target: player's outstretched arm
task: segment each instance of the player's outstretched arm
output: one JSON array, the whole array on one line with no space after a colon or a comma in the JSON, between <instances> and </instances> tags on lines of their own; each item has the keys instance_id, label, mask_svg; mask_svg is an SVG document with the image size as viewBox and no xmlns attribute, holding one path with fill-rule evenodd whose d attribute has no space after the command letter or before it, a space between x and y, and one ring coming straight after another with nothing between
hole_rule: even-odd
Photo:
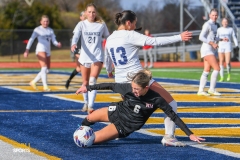
<instances>
[{"instance_id":1,"label":"player's outstretched arm","mask_svg":"<svg viewBox=\"0 0 240 160\"><path fill-rule=\"evenodd\" d=\"M186 31L185 31L180 34L182 41L189 41L192 37L192 32Z\"/></svg>"},{"instance_id":2,"label":"player's outstretched arm","mask_svg":"<svg viewBox=\"0 0 240 160\"><path fill-rule=\"evenodd\" d=\"M202 142L200 141L205 141L205 139L194 135L195 134L192 134L189 136L190 140L200 143Z\"/></svg>"},{"instance_id":3,"label":"player's outstretched arm","mask_svg":"<svg viewBox=\"0 0 240 160\"><path fill-rule=\"evenodd\" d=\"M77 96L79 93L86 93L88 91L86 86L84 85L82 85L76 92Z\"/></svg>"}]
</instances>

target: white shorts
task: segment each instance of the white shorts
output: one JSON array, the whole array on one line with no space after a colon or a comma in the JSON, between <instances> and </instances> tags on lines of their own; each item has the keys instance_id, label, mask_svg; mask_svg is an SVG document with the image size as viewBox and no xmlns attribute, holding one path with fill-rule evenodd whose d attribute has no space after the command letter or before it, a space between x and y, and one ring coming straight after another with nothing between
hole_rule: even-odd
<instances>
[{"instance_id":1,"label":"white shorts","mask_svg":"<svg viewBox=\"0 0 240 160\"><path fill-rule=\"evenodd\" d=\"M40 52L45 52L47 57L51 56L51 54L47 52L43 51L36 51L36 55Z\"/></svg>"},{"instance_id":2,"label":"white shorts","mask_svg":"<svg viewBox=\"0 0 240 160\"><path fill-rule=\"evenodd\" d=\"M203 50L203 46L200 51L201 55L201 59L202 58L208 55L215 55L215 53L218 52L214 49L210 49L206 50L205 47Z\"/></svg>"},{"instance_id":3,"label":"white shorts","mask_svg":"<svg viewBox=\"0 0 240 160\"><path fill-rule=\"evenodd\" d=\"M221 53L231 52L232 51L232 47L228 46L229 47L220 47L218 48L218 52Z\"/></svg>"},{"instance_id":4,"label":"white shorts","mask_svg":"<svg viewBox=\"0 0 240 160\"><path fill-rule=\"evenodd\" d=\"M91 65L94 63L85 63L81 64L81 65L87 68L91 68Z\"/></svg>"}]
</instances>

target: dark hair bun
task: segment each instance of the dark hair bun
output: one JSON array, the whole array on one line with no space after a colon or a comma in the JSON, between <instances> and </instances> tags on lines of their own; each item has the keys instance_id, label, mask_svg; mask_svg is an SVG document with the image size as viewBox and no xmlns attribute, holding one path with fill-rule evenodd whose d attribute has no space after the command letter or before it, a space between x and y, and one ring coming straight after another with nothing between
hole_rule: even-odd
<instances>
[{"instance_id":1,"label":"dark hair bun","mask_svg":"<svg viewBox=\"0 0 240 160\"><path fill-rule=\"evenodd\" d=\"M117 13L115 16L115 23L118 25L122 24L121 23L120 19L122 18L123 14L121 13Z\"/></svg>"}]
</instances>

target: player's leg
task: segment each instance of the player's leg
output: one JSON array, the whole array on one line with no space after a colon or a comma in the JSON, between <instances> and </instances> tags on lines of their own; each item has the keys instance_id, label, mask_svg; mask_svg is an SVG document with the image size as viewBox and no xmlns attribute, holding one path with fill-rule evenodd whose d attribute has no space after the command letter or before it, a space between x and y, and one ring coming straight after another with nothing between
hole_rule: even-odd
<instances>
[{"instance_id":1,"label":"player's leg","mask_svg":"<svg viewBox=\"0 0 240 160\"><path fill-rule=\"evenodd\" d=\"M98 77L102 68L103 64L102 62L96 62L92 64L91 67L91 71L89 81L89 85L92 85L96 84L97 80ZM97 91L98 90L93 90L90 92L88 92L88 111L89 113L93 111L94 103L96 97Z\"/></svg>"},{"instance_id":2,"label":"player's leg","mask_svg":"<svg viewBox=\"0 0 240 160\"><path fill-rule=\"evenodd\" d=\"M173 146L184 146L186 145L182 143L177 140L174 136L175 132L175 128L176 126L174 122L168 117L165 115L164 119L165 131L165 135L162 140L163 145L167 145L166 144ZM161 95L172 108L173 109L176 114L177 112L177 103L170 94L170 93L165 90L162 86L155 81L150 85L150 89L153 90Z\"/></svg>"},{"instance_id":3,"label":"player's leg","mask_svg":"<svg viewBox=\"0 0 240 160\"><path fill-rule=\"evenodd\" d=\"M203 58L204 64L204 69L200 79L199 89L197 94L201 96L203 95L204 96L208 96L211 94L208 94L208 93L204 91L204 89L206 85L208 77L210 71L210 67L211 67L205 59L205 57Z\"/></svg>"},{"instance_id":4,"label":"player's leg","mask_svg":"<svg viewBox=\"0 0 240 160\"><path fill-rule=\"evenodd\" d=\"M39 60L39 62L41 66L41 78L43 86L43 90L46 91L50 91L50 88L49 90L47 82L47 78L48 64L50 67L50 62L48 62L48 60L50 61L47 56L47 53L45 52L39 52L37 56Z\"/></svg>"},{"instance_id":5,"label":"player's leg","mask_svg":"<svg viewBox=\"0 0 240 160\"><path fill-rule=\"evenodd\" d=\"M230 60L231 62L231 52L226 52L225 55L225 59L227 71L228 74L227 81L230 81L230 77L231 67Z\"/></svg>"},{"instance_id":6,"label":"player's leg","mask_svg":"<svg viewBox=\"0 0 240 160\"><path fill-rule=\"evenodd\" d=\"M144 57L143 56L144 60L144 68L147 68L148 64L147 51L148 50L143 49L145 50L141 50L143 51L143 55Z\"/></svg>"},{"instance_id":7,"label":"player's leg","mask_svg":"<svg viewBox=\"0 0 240 160\"><path fill-rule=\"evenodd\" d=\"M152 48L148 49L148 55L150 60L150 64L148 68L152 68L153 66L153 60L152 49L150 49Z\"/></svg>"},{"instance_id":8,"label":"player's leg","mask_svg":"<svg viewBox=\"0 0 240 160\"><path fill-rule=\"evenodd\" d=\"M108 107L104 107L96 110L90 114L82 121L82 125L88 126L92 125L96 122L109 122L108 113ZM118 134L118 132L114 124L111 124L107 126L100 130L95 132L95 138L94 143L98 143L114 139L119 137Z\"/></svg>"},{"instance_id":9,"label":"player's leg","mask_svg":"<svg viewBox=\"0 0 240 160\"><path fill-rule=\"evenodd\" d=\"M220 73L220 78L219 82L222 82L224 79L224 56L225 56L224 52L220 52L218 53L219 57L218 55L219 59L220 72L219 75Z\"/></svg>"},{"instance_id":10,"label":"player's leg","mask_svg":"<svg viewBox=\"0 0 240 160\"><path fill-rule=\"evenodd\" d=\"M80 65L82 76L82 82L84 85L88 85L89 83L89 78L91 69L90 67L88 68L83 65L85 64L81 65ZM88 92L84 93L82 93L84 100L84 104L82 110L84 112L88 111Z\"/></svg>"},{"instance_id":11,"label":"player's leg","mask_svg":"<svg viewBox=\"0 0 240 160\"><path fill-rule=\"evenodd\" d=\"M108 125L107 126L100 130L95 132L95 137L94 144L103 142L115 139L119 137L119 134L114 124L112 123Z\"/></svg>"},{"instance_id":12,"label":"player's leg","mask_svg":"<svg viewBox=\"0 0 240 160\"><path fill-rule=\"evenodd\" d=\"M217 60L214 55L208 55L204 57L204 60L208 62L208 63L213 69L213 71L211 75L210 83L210 87L208 91L209 94L213 95L217 95L217 96L221 95L220 93L215 90L217 79L220 68L218 63Z\"/></svg>"},{"instance_id":13,"label":"player's leg","mask_svg":"<svg viewBox=\"0 0 240 160\"><path fill-rule=\"evenodd\" d=\"M65 87L67 89L68 89L71 81L79 72L80 74L81 69L80 68L80 63L78 62L79 54L75 54L75 57L76 67L72 72L70 76L66 82Z\"/></svg>"}]
</instances>

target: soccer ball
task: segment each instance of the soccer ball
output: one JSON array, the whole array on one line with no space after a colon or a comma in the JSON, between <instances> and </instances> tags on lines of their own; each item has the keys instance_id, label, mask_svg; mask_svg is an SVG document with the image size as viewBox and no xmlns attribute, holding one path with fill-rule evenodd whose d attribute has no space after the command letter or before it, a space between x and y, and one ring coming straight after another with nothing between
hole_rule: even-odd
<instances>
[{"instance_id":1,"label":"soccer ball","mask_svg":"<svg viewBox=\"0 0 240 160\"><path fill-rule=\"evenodd\" d=\"M88 126L79 126L81 127L77 128L73 135L73 138L76 145L80 147L88 147L92 145L95 139L95 134L93 130L93 129Z\"/></svg>"}]
</instances>

